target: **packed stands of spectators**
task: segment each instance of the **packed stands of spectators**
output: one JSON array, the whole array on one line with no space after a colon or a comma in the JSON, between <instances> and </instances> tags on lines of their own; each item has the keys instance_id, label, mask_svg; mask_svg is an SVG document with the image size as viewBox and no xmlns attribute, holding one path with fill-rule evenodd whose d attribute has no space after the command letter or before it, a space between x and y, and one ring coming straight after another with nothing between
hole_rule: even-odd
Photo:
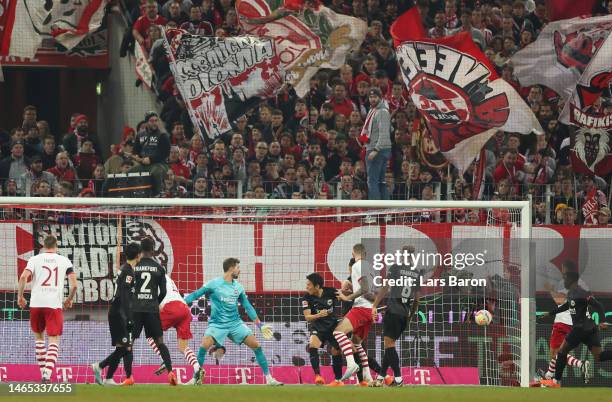
<instances>
[{"instance_id":1,"label":"packed stands of spectators","mask_svg":"<svg viewBox=\"0 0 612 402\"><path fill-rule=\"evenodd\" d=\"M396 200L429 199L473 200L478 196L472 191L474 164L461 175L455 168L426 159L413 124L419 117L414 105L406 95L389 34L390 24L410 5L408 0L328 0L321 2L337 12L368 20L369 32L359 52L351 54L346 64L338 71L321 70L310 82L310 93L299 99L293 89L285 86L275 98L261 101L259 106L235 121L232 131L214 140L195 132L184 103L178 93L166 59L160 27L177 27L203 35L240 35L241 31L233 0L146 0L120 2L132 26L124 40L124 51L129 53L136 41L144 47L155 76L152 88L159 100L159 112L148 112L141 121L124 121L126 128L109 156L100 148L87 116L76 112L66 124L67 134L51 133L45 121L38 118L36 104L24 108L22 126L6 128L0 165L4 196L67 196L94 197L111 196L109 177L120 173L149 171L153 196L203 198L368 199L368 183L359 139L369 107L368 94L371 88L379 88L391 111L391 158L385 174L389 197ZM512 200L532 198L534 223L583 224L582 207L588 193L595 187L600 225L610 222L610 177L578 176L570 168L568 128L556 120L563 105L558 94L543 86L520 87L508 59L518 50L535 40L547 21L544 0L416 0L429 36L438 37L466 30L498 69L501 76L516 88L535 113L545 131L543 136L499 132L485 145L487 166L483 199ZM596 106L603 110L612 108L612 95L607 92ZM470 211L457 211L453 220L470 222ZM601 13L612 13L612 1L603 2Z\"/></svg>"}]
</instances>

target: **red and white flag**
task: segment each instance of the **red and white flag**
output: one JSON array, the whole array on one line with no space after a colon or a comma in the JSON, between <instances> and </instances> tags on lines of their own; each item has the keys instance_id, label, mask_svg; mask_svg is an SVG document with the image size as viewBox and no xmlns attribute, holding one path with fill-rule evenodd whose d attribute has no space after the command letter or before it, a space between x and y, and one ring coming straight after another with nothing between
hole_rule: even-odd
<instances>
[{"instance_id":1,"label":"red and white flag","mask_svg":"<svg viewBox=\"0 0 612 402\"><path fill-rule=\"evenodd\" d=\"M193 123L202 135L214 138L231 130L231 122L243 115L251 108L256 106L263 98L274 96L283 84L286 73L282 67L274 41L270 38L249 36L243 36L223 38L192 35L183 30L163 30L169 55L170 66L177 87L186 105Z\"/></svg>"},{"instance_id":2,"label":"red and white flag","mask_svg":"<svg viewBox=\"0 0 612 402\"><path fill-rule=\"evenodd\" d=\"M486 143L498 130L528 134L532 132L544 132L530 109L511 85L499 77L492 64L474 42L468 33L433 39L427 37L417 8L413 7L397 19L391 27L391 33L394 39L399 65L411 99L426 120L434 142L447 159L461 171L465 171Z\"/></svg>"},{"instance_id":3,"label":"red and white flag","mask_svg":"<svg viewBox=\"0 0 612 402\"><path fill-rule=\"evenodd\" d=\"M596 196L597 192L597 188L594 188L586 194L585 200L582 207L582 211L584 218L584 223L593 225L598 223L597 216L599 209L599 203Z\"/></svg>"},{"instance_id":4,"label":"red and white flag","mask_svg":"<svg viewBox=\"0 0 612 402\"><path fill-rule=\"evenodd\" d=\"M337 13L321 4L321 0L288 0L280 1L258 0L237 0L235 6L242 27L247 35L272 38L279 53L282 66L288 73L287 81L292 84L299 97L305 96L310 89L309 80L320 68L338 69L345 64L347 55L351 52L359 49L367 34L367 23L357 18Z\"/></svg>"},{"instance_id":5,"label":"red and white flag","mask_svg":"<svg viewBox=\"0 0 612 402\"><path fill-rule=\"evenodd\" d=\"M135 72L137 76L149 90L152 86L154 74L153 69L148 60L148 56L146 51L141 44L136 41L135 44Z\"/></svg>"},{"instance_id":6,"label":"red and white flag","mask_svg":"<svg viewBox=\"0 0 612 402\"><path fill-rule=\"evenodd\" d=\"M32 58L45 39L54 39L68 50L72 49L77 45L89 34L100 28L109 0L85 0L77 1L55 0L0 0L0 55L28 58Z\"/></svg>"},{"instance_id":7,"label":"red and white flag","mask_svg":"<svg viewBox=\"0 0 612 402\"><path fill-rule=\"evenodd\" d=\"M605 105L604 95L612 96L612 38L610 34L612 27L612 15L592 18L577 18L550 23L541 33L536 41L515 54L512 60L515 70L515 74L523 86L542 84L556 91L566 102L558 120L576 127L572 132L572 165L577 172L593 174L604 176L612 171L612 108Z\"/></svg>"}]
</instances>

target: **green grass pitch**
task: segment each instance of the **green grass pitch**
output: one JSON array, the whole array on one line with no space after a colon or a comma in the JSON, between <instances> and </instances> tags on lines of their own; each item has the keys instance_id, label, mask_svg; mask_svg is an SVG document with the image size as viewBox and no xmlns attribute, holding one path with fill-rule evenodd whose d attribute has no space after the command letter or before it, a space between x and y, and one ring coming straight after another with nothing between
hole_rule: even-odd
<instances>
[{"instance_id":1,"label":"green grass pitch","mask_svg":"<svg viewBox=\"0 0 612 402\"><path fill-rule=\"evenodd\" d=\"M354 386L347 386L340 388L333 388L309 386L289 386L277 387L255 386L184 386L172 387L165 385L146 385L142 384L127 388L119 387L103 387L95 385L78 385L73 395L51 396L30 396L8 397L17 402L37 401L46 402L68 402L73 401L102 402L129 402L133 401L156 402L174 401L179 402L195 401L234 402L344 402L390 402L394 401L443 402L465 401L470 402L538 402L548 400L559 402L565 401L606 402L610 401L610 391L606 388L575 388L553 389L531 388L532 389L490 387L410 386L399 388L361 388ZM0 396L0 401L6 399Z\"/></svg>"}]
</instances>

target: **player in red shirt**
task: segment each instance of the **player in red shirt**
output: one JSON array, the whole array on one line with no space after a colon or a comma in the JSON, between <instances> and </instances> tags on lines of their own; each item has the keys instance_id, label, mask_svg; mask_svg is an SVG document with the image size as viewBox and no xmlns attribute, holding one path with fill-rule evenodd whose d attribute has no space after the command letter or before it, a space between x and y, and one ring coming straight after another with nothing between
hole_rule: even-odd
<instances>
[{"instance_id":1,"label":"player in red shirt","mask_svg":"<svg viewBox=\"0 0 612 402\"><path fill-rule=\"evenodd\" d=\"M190 328L192 317L191 311L185 302L176 285L168 274L166 277L166 295L160 304L160 315L163 331L167 331L171 328L176 328L177 336L178 349L184 356L189 365L193 366L194 372L193 378L188 384L197 385L201 383L204 373L204 369L200 367L196 356L189 346L189 342L193 337ZM153 338L147 338L148 343L155 352L160 355L159 351ZM166 369L163 363L155 373L159 375Z\"/></svg>"},{"instance_id":2,"label":"player in red shirt","mask_svg":"<svg viewBox=\"0 0 612 402\"><path fill-rule=\"evenodd\" d=\"M365 257L365 247L361 243L353 245L352 255L355 261L351 268L351 279L353 291L350 295L346 295L342 292L338 291L338 298L343 301L353 301L353 305L351 309L337 326L333 333L334 336L347 361L347 369L341 381L348 379L359 369L359 365L355 361L353 354L353 347L361 361L363 377L366 382L371 383L373 382L369 368L368 358L366 353L361 344L366 337L372 324L372 317L371 313L373 304L370 300L370 290L371 284L362 266L362 261ZM352 331L352 341L348 339L347 334Z\"/></svg>"},{"instance_id":3,"label":"player in red shirt","mask_svg":"<svg viewBox=\"0 0 612 402\"><path fill-rule=\"evenodd\" d=\"M150 27L152 25L165 25L167 21L164 17L158 14L158 3L154 0L147 0L144 6L144 14L138 18L134 24L132 32L135 39L137 41L143 46Z\"/></svg>"},{"instance_id":4,"label":"player in red shirt","mask_svg":"<svg viewBox=\"0 0 612 402\"><path fill-rule=\"evenodd\" d=\"M35 337L35 346L36 356L41 373L43 383L49 383L59 354L59 341L63 328L63 321L62 306L70 309L77 290L77 281L72 264L67 258L57 254L57 239L49 234L44 240L42 252L29 259L26 267L19 279L18 292L18 306L24 310L28 303L24 296L24 292L27 282L32 278L32 288L30 302L30 324ZM68 297L63 301L64 287L64 281L67 275L70 288ZM49 340L48 348L45 348L44 332L46 332Z\"/></svg>"}]
</instances>

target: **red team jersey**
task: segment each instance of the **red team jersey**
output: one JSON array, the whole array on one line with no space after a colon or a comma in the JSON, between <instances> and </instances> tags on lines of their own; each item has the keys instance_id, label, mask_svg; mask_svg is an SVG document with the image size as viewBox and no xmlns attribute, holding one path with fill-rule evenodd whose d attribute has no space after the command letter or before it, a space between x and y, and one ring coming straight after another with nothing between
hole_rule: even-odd
<instances>
[{"instance_id":1,"label":"red team jersey","mask_svg":"<svg viewBox=\"0 0 612 402\"><path fill-rule=\"evenodd\" d=\"M190 328L192 317L190 310L172 279L167 274L166 279L166 295L160 304L160 316L162 323L162 329L165 331L171 328L175 328L177 332L177 339L189 339L193 338Z\"/></svg>"},{"instance_id":2,"label":"red team jersey","mask_svg":"<svg viewBox=\"0 0 612 402\"><path fill-rule=\"evenodd\" d=\"M32 287L30 303L30 321L33 332L40 333L46 330L49 336L58 336L62 334L63 322L62 308L64 293L64 282L67 275L73 272L73 266L69 259L54 253L41 253L29 259L26 269L32 273Z\"/></svg>"}]
</instances>

